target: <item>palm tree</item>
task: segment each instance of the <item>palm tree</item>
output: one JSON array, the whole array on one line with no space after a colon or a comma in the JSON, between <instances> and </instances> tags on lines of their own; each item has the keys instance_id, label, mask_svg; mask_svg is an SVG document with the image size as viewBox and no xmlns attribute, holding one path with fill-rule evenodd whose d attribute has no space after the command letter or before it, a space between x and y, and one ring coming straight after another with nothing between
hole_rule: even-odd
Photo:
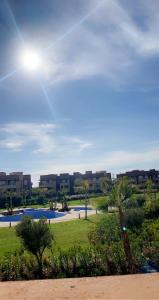
<instances>
[{"instance_id":1,"label":"palm tree","mask_svg":"<svg viewBox=\"0 0 159 300\"><path fill-rule=\"evenodd\" d=\"M146 213L149 213L147 214L152 216L150 217L157 216L158 216L159 212L159 199L156 195L155 186L152 180L148 180L146 183L146 188L145 199L145 203L144 208L145 206Z\"/></svg>"},{"instance_id":2,"label":"palm tree","mask_svg":"<svg viewBox=\"0 0 159 300\"><path fill-rule=\"evenodd\" d=\"M100 177L100 188L104 195L107 195L111 188L111 183L110 179L106 177L102 177L101 179Z\"/></svg>"},{"instance_id":3,"label":"palm tree","mask_svg":"<svg viewBox=\"0 0 159 300\"><path fill-rule=\"evenodd\" d=\"M155 186L152 180L150 178L148 181L147 179L146 186L146 198L147 198L151 201L153 201L156 197Z\"/></svg>"},{"instance_id":4,"label":"palm tree","mask_svg":"<svg viewBox=\"0 0 159 300\"><path fill-rule=\"evenodd\" d=\"M41 198L42 202L41 200L41 204L44 204L44 200L46 200L46 195L48 191L48 188L42 187L38 187L40 188L36 188L37 193L39 198Z\"/></svg>"},{"instance_id":5,"label":"palm tree","mask_svg":"<svg viewBox=\"0 0 159 300\"><path fill-rule=\"evenodd\" d=\"M56 193L54 189L49 189L47 192L47 197L49 198L48 202L49 201L50 210L56 210L57 204Z\"/></svg>"},{"instance_id":6,"label":"palm tree","mask_svg":"<svg viewBox=\"0 0 159 300\"><path fill-rule=\"evenodd\" d=\"M27 204L27 201L28 196L30 196L30 191L26 189L24 189L22 195L22 202L23 206L27 206L28 202Z\"/></svg>"},{"instance_id":7,"label":"palm tree","mask_svg":"<svg viewBox=\"0 0 159 300\"><path fill-rule=\"evenodd\" d=\"M36 221L30 219L30 217L24 217L20 223L16 226L16 232L17 236L21 238L21 240L25 248L36 257L39 269L39 276L43 278L43 255L46 248L51 248L54 237L45 219L41 219L37 222L34 222Z\"/></svg>"},{"instance_id":8,"label":"palm tree","mask_svg":"<svg viewBox=\"0 0 159 300\"><path fill-rule=\"evenodd\" d=\"M1 188L0 191L0 196L1 208L5 208L3 207L7 208L7 200L6 189L5 188Z\"/></svg>"},{"instance_id":9,"label":"palm tree","mask_svg":"<svg viewBox=\"0 0 159 300\"><path fill-rule=\"evenodd\" d=\"M88 195L89 189L89 181L87 180L78 179L80 180L76 181L75 189L77 193L78 192L84 194L85 198L84 196L85 213L85 219L87 219L87 213L89 201Z\"/></svg>"},{"instance_id":10,"label":"palm tree","mask_svg":"<svg viewBox=\"0 0 159 300\"><path fill-rule=\"evenodd\" d=\"M63 187L61 187L60 191L57 192L57 197L58 203L59 201L62 205L62 209L63 211L67 211L69 210L68 207L68 198L66 194L67 194L67 189Z\"/></svg>"},{"instance_id":11,"label":"palm tree","mask_svg":"<svg viewBox=\"0 0 159 300\"><path fill-rule=\"evenodd\" d=\"M6 207L8 211L8 214L12 215L13 211L13 197L16 196L16 193L11 191L7 191L6 194L7 197L5 198L7 198Z\"/></svg>"},{"instance_id":12,"label":"palm tree","mask_svg":"<svg viewBox=\"0 0 159 300\"><path fill-rule=\"evenodd\" d=\"M125 228L124 215L124 202L126 202L132 194L134 192L129 184L128 179L129 178L125 177L124 178L117 182L114 187L112 191L111 200L110 202L113 204L117 206L119 215L119 221L121 233L121 237L123 242L123 246L125 254L126 259L128 264L128 269L129 273L134 273L135 269L135 267L132 255L129 239L126 227Z\"/></svg>"}]
</instances>

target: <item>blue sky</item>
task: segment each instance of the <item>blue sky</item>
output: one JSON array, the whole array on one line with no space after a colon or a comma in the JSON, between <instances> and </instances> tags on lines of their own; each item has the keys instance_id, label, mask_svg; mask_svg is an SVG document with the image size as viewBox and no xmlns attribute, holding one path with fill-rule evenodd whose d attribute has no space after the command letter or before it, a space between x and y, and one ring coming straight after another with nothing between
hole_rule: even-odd
<instances>
[{"instance_id":1,"label":"blue sky","mask_svg":"<svg viewBox=\"0 0 159 300\"><path fill-rule=\"evenodd\" d=\"M0 0L0 7L0 111L0 169L7 172L14 171L22 171L32 174L33 181L36 185L40 174L93 170L107 170L113 174L132 169L140 169L159 168L159 117L159 38L158 34L159 22L159 1L139 0L70 0L66 1L62 0L20 0ZM23 49L28 47L34 48L40 52L42 59L42 64L39 70L31 73L21 68L19 57Z\"/></svg>"}]
</instances>

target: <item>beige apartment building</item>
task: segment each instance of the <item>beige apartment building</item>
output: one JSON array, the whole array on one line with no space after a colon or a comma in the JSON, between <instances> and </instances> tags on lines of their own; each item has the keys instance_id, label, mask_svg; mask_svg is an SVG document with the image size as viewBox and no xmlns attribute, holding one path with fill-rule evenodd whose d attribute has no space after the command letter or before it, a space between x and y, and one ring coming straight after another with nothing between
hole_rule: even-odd
<instances>
[{"instance_id":1,"label":"beige apartment building","mask_svg":"<svg viewBox=\"0 0 159 300\"><path fill-rule=\"evenodd\" d=\"M136 184L137 185L141 188L145 188L145 187L147 180L152 180L153 184L154 182L154 187L157 189L159 189L159 171L154 169L151 169L146 171L144 170L136 170L128 171L124 173L118 174L117 177L118 180L124 177L127 177L132 184Z\"/></svg>"},{"instance_id":2,"label":"beige apartment building","mask_svg":"<svg viewBox=\"0 0 159 300\"><path fill-rule=\"evenodd\" d=\"M31 175L24 175L23 172L13 172L8 174L8 175L4 172L0 172L0 193L5 192L13 192L17 195L19 196L24 194L26 192L29 194L31 194L32 184L31 179Z\"/></svg>"},{"instance_id":3,"label":"beige apartment building","mask_svg":"<svg viewBox=\"0 0 159 300\"><path fill-rule=\"evenodd\" d=\"M75 194L76 192L76 182L79 180L87 180L89 183L89 192L101 192L100 186L100 182L101 178L105 177L111 180L111 173L107 173L106 171L101 171L93 173L92 171L87 171L83 174L79 172L75 172L72 174L67 173L63 173L59 175L56 174L42 175L40 177L39 187L43 188L52 189L55 193L59 191L63 191L68 194Z\"/></svg>"}]
</instances>

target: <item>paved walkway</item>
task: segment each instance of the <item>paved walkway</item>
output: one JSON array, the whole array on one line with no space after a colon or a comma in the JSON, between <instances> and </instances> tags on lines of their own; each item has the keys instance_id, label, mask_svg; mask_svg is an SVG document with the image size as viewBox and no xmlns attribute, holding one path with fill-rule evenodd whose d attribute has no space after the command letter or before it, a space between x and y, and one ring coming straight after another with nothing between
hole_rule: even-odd
<instances>
[{"instance_id":1,"label":"paved walkway","mask_svg":"<svg viewBox=\"0 0 159 300\"><path fill-rule=\"evenodd\" d=\"M159 273L153 274L132 275L114 276L107 276L101 277L65 279L51 280L28 281L8 282L0 282L0 300L57 300L55 299L61 300L65 299L74 300L106 300L110 299L117 300L159 300Z\"/></svg>"},{"instance_id":2,"label":"paved walkway","mask_svg":"<svg viewBox=\"0 0 159 300\"><path fill-rule=\"evenodd\" d=\"M50 223L57 223L67 221L78 219L79 219L79 213L81 218L84 218L85 213L82 209L82 211L74 211L72 208L71 211L67 213L63 216L58 218L50 219ZM0 222L0 227L8 227L10 226L10 222ZM96 214L96 210L91 209L93 210L88 210L87 212L88 216ZM12 221L11 226L14 226L18 224L20 222L13 222ZM81 205L80 205L81 207L83 206ZM74 208L76 207L75 205ZM79 207L78 205L77 207Z\"/></svg>"}]
</instances>

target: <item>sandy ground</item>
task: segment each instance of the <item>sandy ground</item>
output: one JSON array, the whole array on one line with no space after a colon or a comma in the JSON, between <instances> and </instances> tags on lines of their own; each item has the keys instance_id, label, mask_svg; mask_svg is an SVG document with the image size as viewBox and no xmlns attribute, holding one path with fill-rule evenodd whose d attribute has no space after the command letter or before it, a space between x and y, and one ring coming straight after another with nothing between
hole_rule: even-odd
<instances>
[{"instance_id":1,"label":"sandy ground","mask_svg":"<svg viewBox=\"0 0 159 300\"><path fill-rule=\"evenodd\" d=\"M109 276L88 278L72 279L45 280L33 281L9 282L0 282L0 300L42 300L46 299L51 300L59 299L57 300L67 299L76 300L81 299L81 300L85 299L89 300L98 299L102 300L111 299L115 300L119 299L123 300L126 299L145 300L147 299L152 300L154 299L159 300L159 276L158 272L153 274L132 275L122 276Z\"/></svg>"},{"instance_id":2,"label":"sandy ground","mask_svg":"<svg viewBox=\"0 0 159 300\"><path fill-rule=\"evenodd\" d=\"M61 222L68 221L72 220L77 219L79 218L79 214L80 212L80 217L83 218L84 218L85 212L83 211L79 211L81 212L72 210L71 211L67 213L63 216L58 218L52 219L50 219L50 223L57 223ZM0 227L8 227L10 226L10 222L0 222ZM88 210L87 212L88 216L91 215L92 215L96 214L96 210ZM14 226L18 224L20 222L13 222L12 221L11 226ZM83 206L81 205L80 205L81 207ZM76 207L75 205L74 207Z\"/></svg>"}]
</instances>

